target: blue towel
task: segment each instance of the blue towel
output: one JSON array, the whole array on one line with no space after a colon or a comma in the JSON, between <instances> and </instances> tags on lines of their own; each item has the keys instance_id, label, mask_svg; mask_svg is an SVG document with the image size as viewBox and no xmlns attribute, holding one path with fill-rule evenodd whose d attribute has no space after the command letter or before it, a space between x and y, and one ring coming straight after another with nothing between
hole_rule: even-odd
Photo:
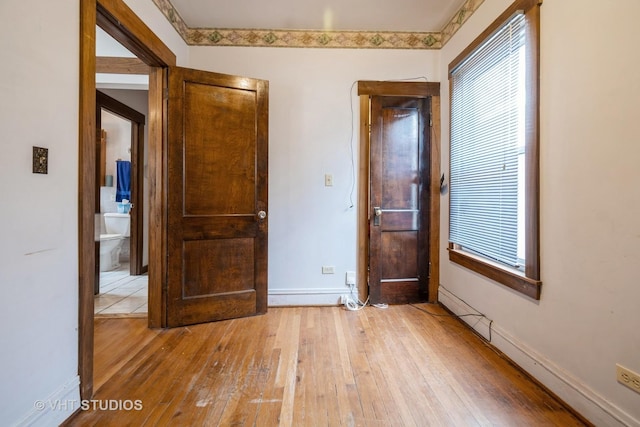
<instances>
[{"instance_id":1,"label":"blue towel","mask_svg":"<svg viewBox=\"0 0 640 427\"><path fill-rule=\"evenodd\" d=\"M131 201L131 161L116 160L117 179L116 198L116 202L120 202L124 199Z\"/></svg>"}]
</instances>

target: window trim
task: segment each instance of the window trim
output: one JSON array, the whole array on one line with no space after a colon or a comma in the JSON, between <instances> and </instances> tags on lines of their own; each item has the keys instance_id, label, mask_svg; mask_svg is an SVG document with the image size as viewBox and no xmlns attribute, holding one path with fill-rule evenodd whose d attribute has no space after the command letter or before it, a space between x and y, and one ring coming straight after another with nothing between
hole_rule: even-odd
<instances>
[{"instance_id":1,"label":"window trim","mask_svg":"<svg viewBox=\"0 0 640 427\"><path fill-rule=\"evenodd\" d=\"M523 11L525 16L526 58L527 63L525 119L525 195L525 246L526 260L524 272L504 266L462 250L451 241L448 246L449 260L508 287L533 299L539 300L541 292L539 239L540 241L539 212L540 175L539 168L539 72L540 20L539 7L543 0L517 0L506 10L466 48L448 66L450 98L453 92L451 75L453 70L464 61L517 11ZM448 123L451 127L451 118Z\"/></svg>"}]
</instances>

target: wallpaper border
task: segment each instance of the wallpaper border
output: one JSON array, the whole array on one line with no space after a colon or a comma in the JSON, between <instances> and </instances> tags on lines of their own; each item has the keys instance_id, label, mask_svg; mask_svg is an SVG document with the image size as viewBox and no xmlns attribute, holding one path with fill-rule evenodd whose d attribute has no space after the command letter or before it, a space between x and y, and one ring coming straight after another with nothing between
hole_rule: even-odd
<instances>
[{"instance_id":1,"label":"wallpaper border","mask_svg":"<svg viewBox=\"0 0 640 427\"><path fill-rule=\"evenodd\" d=\"M173 5L170 0L152 0L155 4L189 46L230 46L253 47L324 48L361 49L441 49L478 8L485 0L467 0L451 19L441 32L402 32L372 31L338 31L304 30L250 29L198 28L189 28Z\"/></svg>"}]
</instances>

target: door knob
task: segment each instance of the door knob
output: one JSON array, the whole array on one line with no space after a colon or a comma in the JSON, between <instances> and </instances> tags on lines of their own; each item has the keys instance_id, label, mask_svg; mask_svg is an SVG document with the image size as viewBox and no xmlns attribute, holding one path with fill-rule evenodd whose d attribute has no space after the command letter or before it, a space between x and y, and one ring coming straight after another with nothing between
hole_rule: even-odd
<instances>
[{"instance_id":1,"label":"door knob","mask_svg":"<svg viewBox=\"0 0 640 427\"><path fill-rule=\"evenodd\" d=\"M266 218L267 214L264 210L262 210L258 212L258 215L257 213L259 219L262 220Z\"/></svg>"},{"instance_id":2,"label":"door knob","mask_svg":"<svg viewBox=\"0 0 640 427\"><path fill-rule=\"evenodd\" d=\"M380 220L382 213L382 211L380 207L375 207L373 208L374 212L374 226L379 226L380 224Z\"/></svg>"}]
</instances>

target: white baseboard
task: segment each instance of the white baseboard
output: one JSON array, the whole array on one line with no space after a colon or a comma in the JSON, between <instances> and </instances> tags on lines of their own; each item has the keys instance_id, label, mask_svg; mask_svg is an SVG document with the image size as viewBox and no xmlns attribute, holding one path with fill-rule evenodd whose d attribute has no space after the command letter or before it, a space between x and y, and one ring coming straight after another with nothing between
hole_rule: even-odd
<instances>
[{"instance_id":1,"label":"white baseboard","mask_svg":"<svg viewBox=\"0 0 640 427\"><path fill-rule=\"evenodd\" d=\"M50 395L34 402L31 411L15 426L44 427L49 427L58 426L73 414L80 406L79 383L80 385L79 376L75 376L70 379L57 390Z\"/></svg>"},{"instance_id":2,"label":"white baseboard","mask_svg":"<svg viewBox=\"0 0 640 427\"><path fill-rule=\"evenodd\" d=\"M492 323L487 319L470 316L461 318L466 323L488 340L491 335L491 344L497 348L519 366L596 426L620 427L629 426L640 426L640 420L636 419L582 383L568 372L511 335L494 322ZM439 291L439 302L451 311L457 315L474 314L479 314L453 294L440 286Z\"/></svg>"},{"instance_id":3,"label":"white baseboard","mask_svg":"<svg viewBox=\"0 0 640 427\"><path fill-rule=\"evenodd\" d=\"M268 306L328 306L339 305L340 297L349 293L349 287L339 288L305 289L269 289L268 294Z\"/></svg>"}]
</instances>

